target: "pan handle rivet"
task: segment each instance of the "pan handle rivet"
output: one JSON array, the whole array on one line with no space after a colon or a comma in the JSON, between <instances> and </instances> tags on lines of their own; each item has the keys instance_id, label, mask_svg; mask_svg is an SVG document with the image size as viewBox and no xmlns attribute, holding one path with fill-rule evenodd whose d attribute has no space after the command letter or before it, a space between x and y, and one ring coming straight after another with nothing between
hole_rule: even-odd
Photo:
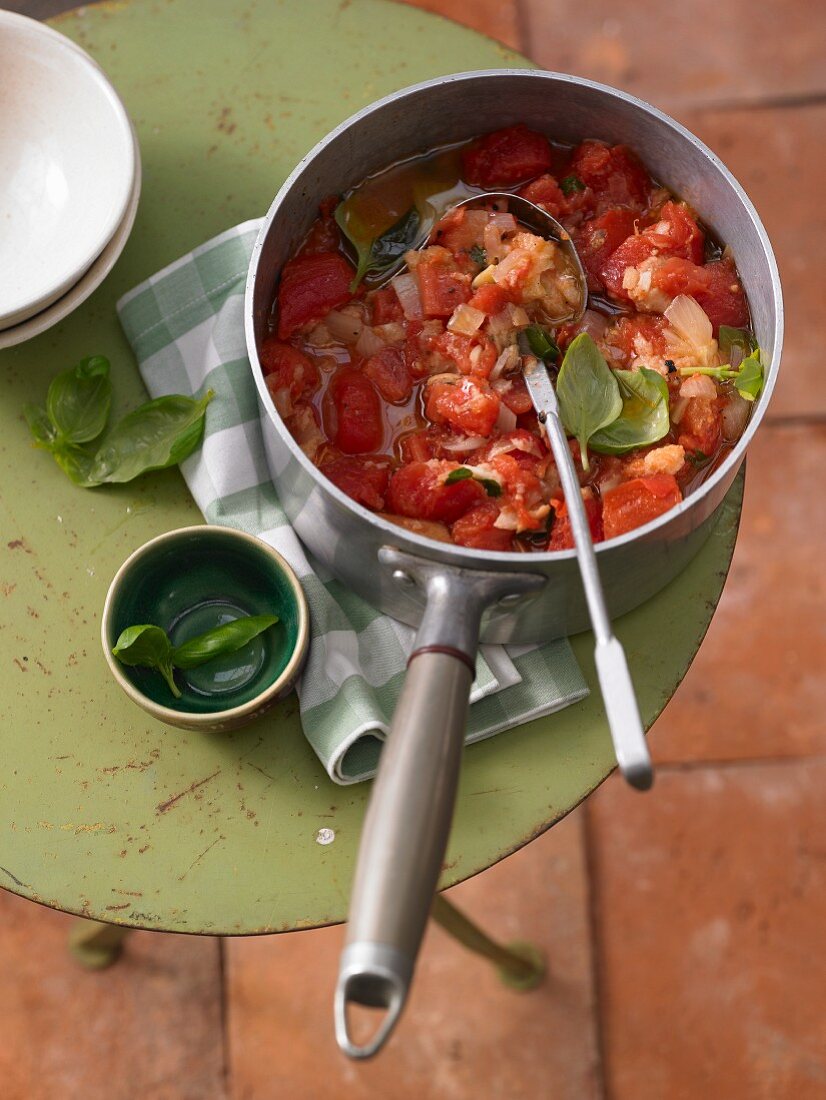
<instances>
[{"instance_id":1,"label":"pan handle rivet","mask_svg":"<svg viewBox=\"0 0 826 1100\"><path fill-rule=\"evenodd\" d=\"M508 593L500 598L498 602L499 606L508 607L515 605L522 601L525 596L521 593Z\"/></svg>"},{"instance_id":2,"label":"pan handle rivet","mask_svg":"<svg viewBox=\"0 0 826 1100\"><path fill-rule=\"evenodd\" d=\"M395 569L392 574L393 579L400 585L407 588L415 587L416 582L410 574L401 569Z\"/></svg>"}]
</instances>

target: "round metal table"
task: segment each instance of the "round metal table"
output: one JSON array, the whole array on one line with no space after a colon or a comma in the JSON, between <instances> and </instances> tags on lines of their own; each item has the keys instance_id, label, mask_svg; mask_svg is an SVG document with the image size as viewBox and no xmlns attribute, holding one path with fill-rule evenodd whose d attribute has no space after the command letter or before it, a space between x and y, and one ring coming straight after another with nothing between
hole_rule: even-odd
<instances>
[{"instance_id":1,"label":"round metal table","mask_svg":"<svg viewBox=\"0 0 826 1100\"><path fill-rule=\"evenodd\" d=\"M74 488L47 455L32 449L21 410L27 401L41 402L53 374L89 354L111 358L116 414L145 397L114 310L115 299L149 274L231 224L262 214L296 160L331 127L356 109L389 91L444 72L530 63L494 42L419 10L381 0L288 0L259 6L234 0L174 0L157 4L134 1L82 8L53 22L99 60L119 89L139 131L145 183L136 225L122 258L101 288L69 319L28 344L0 353L0 655L4 677L0 717L0 885L32 900L89 918L155 930L234 935L277 932L343 921L368 786L341 788L331 784L302 735L294 697L248 728L230 735L204 736L161 726L128 702L109 677L99 643L99 616L108 583L123 558L148 537L199 519L177 470L148 476L130 485L89 491ZM470 748L465 752L459 802L441 885L448 886L488 867L552 826L602 782L615 765L592 662L592 638L583 634L572 643L592 690L589 700ZM735 541L744 481L741 473L723 506L717 528L690 567L659 596L615 624L630 661L646 726L652 723L678 686L705 634L725 580ZM333 843L318 843L320 829L334 830Z\"/></svg>"}]
</instances>

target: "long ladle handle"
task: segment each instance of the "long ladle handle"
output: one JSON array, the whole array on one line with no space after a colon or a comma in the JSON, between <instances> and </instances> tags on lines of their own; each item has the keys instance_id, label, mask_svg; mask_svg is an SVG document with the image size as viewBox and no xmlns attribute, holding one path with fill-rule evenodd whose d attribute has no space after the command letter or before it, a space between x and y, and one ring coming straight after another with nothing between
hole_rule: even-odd
<instances>
[{"instance_id":1,"label":"long ladle handle","mask_svg":"<svg viewBox=\"0 0 826 1100\"><path fill-rule=\"evenodd\" d=\"M625 779L638 790L648 789L653 781L653 772L640 714L623 647L614 634L605 603L598 567L578 479L564 429L559 416L556 396L550 383L543 393L543 410L539 417L544 422L563 488L568 515L571 523L584 590L596 641L595 660L601 691L618 764ZM545 370L541 365L533 369Z\"/></svg>"}]
</instances>

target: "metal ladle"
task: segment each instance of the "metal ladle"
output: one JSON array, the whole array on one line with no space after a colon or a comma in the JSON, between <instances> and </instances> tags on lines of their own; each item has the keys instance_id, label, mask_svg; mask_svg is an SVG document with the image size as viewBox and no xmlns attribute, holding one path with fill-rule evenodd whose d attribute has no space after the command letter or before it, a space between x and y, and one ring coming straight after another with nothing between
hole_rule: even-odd
<instances>
[{"instance_id":1,"label":"metal ladle","mask_svg":"<svg viewBox=\"0 0 826 1100\"><path fill-rule=\"evenodd\" d=\"M560 476L572 529L579 567L596 643L595 662L616 758L621 772L629 784L640 790L647 790L653 782L653 772L638 706L623 647L614 634L606 606L596 557L576 471L560 416L556 394L544 364L534 357L523 357L523 375L539 420L545 429ZM523 225L538 235L556 242L565 252L579 278L582 303L569 320L578 321L587 307L587 282L581 262L570 236L559 222L543 209L523 197L503 192L474 196L455 205L453 210L475 204L505 201L509 212Z\"/></svg>"}]
</instances>

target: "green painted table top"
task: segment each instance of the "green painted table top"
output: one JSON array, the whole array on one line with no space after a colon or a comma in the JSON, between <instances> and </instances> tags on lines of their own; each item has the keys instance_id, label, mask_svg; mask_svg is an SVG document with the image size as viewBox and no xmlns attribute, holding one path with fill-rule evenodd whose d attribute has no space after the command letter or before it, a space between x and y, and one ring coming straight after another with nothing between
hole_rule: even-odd
<instances>
[{"instance_id":1,"label":"green painted table top","mask_svg":"<svg viewBox=\"0 0 826 1100\"><path fill-rule=\"evenodd\" d=\"M99 616L108 583L124 557L151 536L200 519L176 470L148 477L130 486L92 491L74 489L45 454L31 449L21 411L26 401L41 401L53 373L91 353L112 359L117 412L145 396L113 308L118 297L147 275L229 225L264 213L280 183L302 154L336 123L369 101L415 81L452 71L529 63L497 44L441 19L381 0L246 0L172 0L156 3L112 3L71 12L54 23L98 59L116 84L139 130L145 186L136 225L122 258L104 285L68 320L31 342L0 354L0 651L4 685L0 705L0 885L29 898L89 917L181 932L242 934L310 927L344 919L368 785L342 789L330 783L301 734L295 697L251 726L233 735L203 736L162 727L130 703L111 680L100 649ZM468 749L465 755L458 808L442 883L447 886L494 863L557 821L605 778L614 764L592 662L589 634L573 642L593 692L588 701ZM694 563L661 595L616 624L632 667L646 724L651 723L673 693L701 642L721 591L733 550L742 493L741 476L724 506L720 524ZM316 842L321 827L335 831L332 844Z\"/></svg>"}]
</instances>

